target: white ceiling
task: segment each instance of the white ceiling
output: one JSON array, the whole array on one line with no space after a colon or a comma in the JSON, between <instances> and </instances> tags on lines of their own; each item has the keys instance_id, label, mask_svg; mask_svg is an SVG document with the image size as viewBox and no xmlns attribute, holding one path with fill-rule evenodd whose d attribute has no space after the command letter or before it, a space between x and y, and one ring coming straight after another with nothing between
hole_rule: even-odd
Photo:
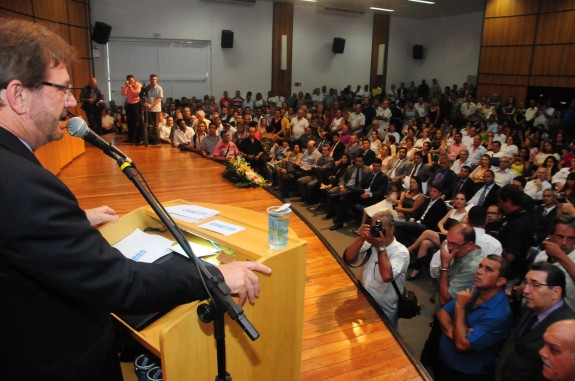
<instances>
[{"instance_id":1,"label":"white ceiling","mask_svg":"<svg viewBox=\"0 0 575 381\"><path fill-rule=\"evenodd\" d=\"M299 4L305 4L310 6L338 8L385 14L397 17L401 17L417 19L427 19L450 16L461 14L484 11L485 0L431 0L436 2L433 5L418 3L406 0L317 0L316 4L300 0L274 0ZM384 12L369 10L371 6L381 8L392 9L395 12ZM275 1L273 0L257 0L260 1Z\"/></svg>"}]
</instances>

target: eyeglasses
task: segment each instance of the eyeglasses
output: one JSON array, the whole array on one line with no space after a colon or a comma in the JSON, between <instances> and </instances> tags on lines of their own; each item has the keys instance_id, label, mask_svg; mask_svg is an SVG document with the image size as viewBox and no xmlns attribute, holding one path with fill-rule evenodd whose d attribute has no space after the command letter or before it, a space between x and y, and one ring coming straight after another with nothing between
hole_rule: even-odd
<instances>
[{"instance_id":1,"label":"eyeglasses","mask_svg":"<svg viewBox=\"0 0 575 381\"><path fill-rule=\"evenodd\" d=\"M534 289L538 289L544 286L551 287L553 287L554 286L546 283L541 283L537 281L533 280L531 281L523 280L522 284L525 288L528 285Z\"/></svg>"},{"instance_id":2,"label":"eyeglasses","mask_svg":"<svg viewBox=\"0 0 575 381\"><path fill-rule=\"evenodd\" d=\"M70 84L68 85L63 85L50 82L46 81L41 81L40 83L41 85L50 86L65 92L65 100L68 100L70 96L72 88L74 87Z\"/></svg>"},{"instance_id":3,"label":"eyeglasses","mask_svg":"<svg viewBox=\"0 0 575 381\"><path fill-rule=\"evenodd\" d=\"M449 241L446 241L447 246L452 247L457 249L462 247L466 244L469 242L465 242L461 244L460 244L453 242Z\"/></svg>"}]
</instances>

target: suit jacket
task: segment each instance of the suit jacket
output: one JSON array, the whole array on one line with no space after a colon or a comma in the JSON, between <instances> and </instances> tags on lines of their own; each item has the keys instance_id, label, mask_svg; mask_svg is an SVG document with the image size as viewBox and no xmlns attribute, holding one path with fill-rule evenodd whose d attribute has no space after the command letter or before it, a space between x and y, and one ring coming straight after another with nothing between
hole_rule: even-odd
<instances>
[{"instance_id":1,"label":"suit jacket","mask_svg":"<svg viewBox=\"0 0 575 381\"><path fill-rule=\"evenodd\" d=\"M539 380L543 381L542 370L543 365L538 352L543 345L543 334L550 325L560 320L571 319L575 318L575 313L566 304L554 311L538 324L520 337L519 332L531 315L530 311L524 307L519 320L503 348L497 367L497 379L503 381L512 381Z\"/></svg>"},{"instance_id":2,"label":"suit jacket","mask_svg":"<svg viewBox=\"0 0 575 381\"><path fill-rule=\"evenodd\" d=\"M446 194L449 189L454 185L452 184L459 180L457 174L450 169L439 179L441 171L436 173L429 182L429 186L435 184L439 184L444 194L448 197L450 195Z\"/></svg>"},{"instance_id":3,"label":"suit jacket","mask_svg":"<svg viewBox=\"0 0 575 381\"><path fill-rule=\"evenodd\" d=\"M346 148L345 145L340 142L339 142L334 146L333 144L332 147L331 156L333 157L335 161L336 161L340 160L344 153Z\"/></svg>"},{"instance_id":4,"label":"suit jacket","mask_svg":"<svg viewBox=\"0 0 575 381\"><path fill-rule=\"evenodd\" d=\"M421 180L422 182L426 182L430 179L433 174L433 170L431 166L427 164L421 163L417 169L417 171L414 175L414 176L418 176ZM407 176L411 176L416 163L412 163L407 171Z\"/></svg>"},{"instance_id":5,"label":"suit jacket","mask_svg":"<svg viewBox=\"0 0 575 381\"><path fill-rule=\"evenodd\" d=\"M446 199L453 199L456 195L456 193L464 193L468 202L475 193L477 188L477 184L472 180L468 178L461 187L462 188L457 189L458 185L459 185L459 181L454 182L451 186L445 193Z\"/></svg>"},{"instance_id":6,"label":"suit jacket","mask_svg":"<svg viewBox=\"0 0 575 381\"><path fill-rule=\"evenodd\" d=\"M375 152L370 149L366 150L368 151L359 150L358 155L362 155L364 160L364 164L370 166L373 162L373 161L376 157Z\"/></svg>"},{"instance_id":7,"label":"suit jacket","mask_svg":"<svg viewBox=\"0 0 575 381\"><path fill-rule=\"evenodd\" d=\"M364 165L361 170L360 179L360 184L355 188L360 189L364 189L362 188L366 181L371 178L371 171L369 167L365 165ZM354 165L347 167L345 174L340 178L339 183L340 186L345 186L352 176L356 167ZM354 187L353 185L352 188Z\"/></svg>"},{"instance_id":8,"label":"suit jacket","mask_svg":"<svg viewBox=\"0 0 575 381\"><path fill-rule=\"evenodd\" d=\"M493 205L497 204L497 195L498 191L500 188L497 184L493 184L493 185L489 191L486 195L485 200L483 206L486 208L491 205ZM482 186L478 188L473 196L474 197L477 192L481 192L483 187L484 186Z\"/></svg>"},{"instance_id":9,"label":"suit jacket","mask_svg":"<svg viewBox=\"0 0 575 381\"><path fill-rule=\"evenodd\" d=\"M403 179L405 176L409 175L409 170L412 163L409 159L404 159L404 161L396 168L395 173L395 178L399 179ZM390 162L388 174L387 173L388 177L391 175L392 171L396 164L400 159L399 158L395 158L390 161Z\"/></svg>"},{"instance_id":10,"label":"suit jacket","mask_svg":"<svg viewBox=\"0 0 575 381\"><path fill-rule=\"evenodd\" d=\"M33 154L20 140L5 129L0 128L0 287L2 295L0 299L0 326L5 327L2 344L7 348L0 357L0 365L3 370L2 379L13 380L121 380L121 374L116 352L114 334L110 312L131 313L144 313L169 309L179 304L206 297L195 267L185 259L178 266L140 263L127 259L117 250L110 246L97 229L92 227L71 191L55 176L41 165ZM212 267L210 271L219 275L219 270Z\"/></svg>"},{"instance_id":11,"label":"suit jacket","mask_svg":"<svg viewBox=\"0 0 575 381\"><path fill-rule=\"evenodd\" d=\"M372 197L365 199L360 199L361 203L367 205L371 205L383 200L383 199L387 193L388 185L389 180L388 180L387 176L380 171L380 172L373 174L369 177L368 181L364 185L364 189L368 189L372 195Z\"/></svg>"},{"instance_id":12,"label":"suit jacket","mask_svg":"<svg viewBox=\"0 0 575 381\"><path fill-rule=\"evenodd\" d=\"M437 223L444 217L448 210L446 205L442 198L438 198L436 202L434 203L421 221L421 224L425 225L429 229L436 231L438 231ZM427 198L423 204L418 210L416 216L414 217L415 221L420 220L432 199Z\"/></svg>"}]
</instances>

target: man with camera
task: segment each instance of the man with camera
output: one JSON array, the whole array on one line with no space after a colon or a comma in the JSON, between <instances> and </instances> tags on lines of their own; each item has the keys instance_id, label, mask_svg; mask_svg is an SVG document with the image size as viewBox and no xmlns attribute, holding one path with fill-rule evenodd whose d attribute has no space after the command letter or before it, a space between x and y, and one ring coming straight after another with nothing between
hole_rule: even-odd
<instances>
[{"instance_id":1,"label":"man with camera","mask_svg":"<svg viewBox=\"0 0 575 381\"><path fill-rule=\"evenodd\" d=\"M125 86L121 88L121 94L126 97L126 101L125 108L126 112L129 138L125 142L139 145L143 143L143 133L138 132L138 126L140 122L140 95L142 87L141 83L137 82L132 74L126 76Z\"/></svg>"},{"instance_id":2,"label":"man with camera","mask_svg":"<svg viewBox=\"0 0 575 381\"><path fill-rule=\"evenodd\" d=\"M366 224L361 227L359 237L344 251L343 258L345 263L353 267L362 267L361 283L375 300L389 319L396 325L397 321L398 296L391 282L395 282L400 291L403 292L409 260L409 253L406 247L397 241L394 236L395 228L395 222L390 212L378 212L372 217L371 226ZM361 262L356 266L352 266L353 262Z\"/></svg>"}]
</instances>

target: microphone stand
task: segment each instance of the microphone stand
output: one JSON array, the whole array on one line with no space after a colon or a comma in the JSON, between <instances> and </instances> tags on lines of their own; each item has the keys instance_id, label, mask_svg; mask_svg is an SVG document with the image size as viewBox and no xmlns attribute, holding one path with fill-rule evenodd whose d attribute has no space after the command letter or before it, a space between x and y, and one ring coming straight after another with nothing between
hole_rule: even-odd
<instances>
[{"instance_id":1,"label":"microphone stand","mask_svg":"<svg viewBox=\"0 0 575 381\"><path fill-rule=\"evenodd\" d=\"M200 304L197 311L200 320L205 323L213 321L214 327L214 338L216 339L218 374L214 380L219 381L231 381L231 376L226 370L225 326L224 322L225 312L238 323L251 340L255 341L259 337L259 333L246 317L242 308L230 296L230 289L225 282L222 276L214 276L207 270L203 264L194 254L183 233L162 206L146 188L139 179L137 170L125 159L110 150L109 155L114 157L123 172L133 183L162 222L198 269L206 287L210 300L209 304Z\"/></svg>"}]
</instances>

